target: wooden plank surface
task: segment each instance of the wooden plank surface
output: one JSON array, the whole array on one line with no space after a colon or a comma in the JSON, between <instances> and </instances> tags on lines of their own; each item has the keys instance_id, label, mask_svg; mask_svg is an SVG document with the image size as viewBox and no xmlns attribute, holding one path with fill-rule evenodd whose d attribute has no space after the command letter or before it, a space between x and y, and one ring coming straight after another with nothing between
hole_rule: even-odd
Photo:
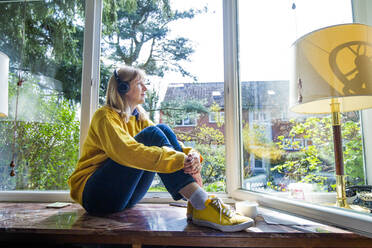
<instances>
[{"instance_id":1,"label":"wooden plank surface","mask_svg":"<svg viewBox=\"0 0 372 248\"><path fill-rule=\"evenodd\" d=\"M367 238L339 228L320 224L297 218L292 225L274 224L269 224L264 220L268 216L275 216L275 211L260 208L261 215L255 219L255 225L243 231L234 233L225 233L208 228L196 226L186 220L186 209L165 204L138 204L134 208L106 216L92 216L86 213L84 209L75 204L59 209L46 208L47 204L39 203L0 203L0 242L29 242L33 243L44 242L56 244L67 243L94 244L132 244L134 248L143 245L162 245L208 247L367 247L372 248L372 239ZM283 218L288 219L289 214ZM280 219L276 220L280 223Z\"/></svg>"}]
</instances>

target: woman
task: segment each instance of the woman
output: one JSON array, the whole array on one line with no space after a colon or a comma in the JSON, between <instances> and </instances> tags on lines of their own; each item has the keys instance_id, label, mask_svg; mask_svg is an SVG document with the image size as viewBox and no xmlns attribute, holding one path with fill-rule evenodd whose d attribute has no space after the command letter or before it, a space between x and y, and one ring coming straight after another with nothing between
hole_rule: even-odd
<instances>
[{"instance_id":1,"label":"woman","mask_svg":"<svg viewBox=\"0 0 372 248\"><path fill-rule=\"evenodd\" d=\"M200 173L201 167L201 156L195 151L182 145L177 139L173 131L167 126L163 124L155 125L149 120L140 104L144 103L146 88L144 81L145 74L141 70L130 67L123 67L115 71L109 81L106 97L106 105L96 111L91 121L87 137L82 148L81 156L73 173L69 179L70 193L72 198L83 206L90 213L99 215L113 213L132 207L142 199L150 187L155 174L158 173L167 190L175 201L184 198L188 199L188 218L196 224L211 227L223 231L239 231L248 227L253 223L251 219L234 213L225 206L220 199L209 195L202 189Z\"/></svg>"}]
</instances>

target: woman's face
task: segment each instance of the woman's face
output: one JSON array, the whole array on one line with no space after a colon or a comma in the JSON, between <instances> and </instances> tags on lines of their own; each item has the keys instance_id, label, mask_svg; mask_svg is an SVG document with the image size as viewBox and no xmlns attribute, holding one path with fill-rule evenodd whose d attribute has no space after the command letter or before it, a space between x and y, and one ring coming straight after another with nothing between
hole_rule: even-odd
<instances>
[{"instance_id":1,"label":"woman's face","mask_svg":"<svg viewBox=\"0 0 372 248\"><path fill-rule=\"evenodd\" d=\"M136 79L131 81L130 84L130 89L127 93L125 97L129 104L133 106L134 105L136 105L144 103L145 99L145 93L147 90L147 88L145 84L145 79L142 77L137 77Z\"/></svg>"}]
</instances>

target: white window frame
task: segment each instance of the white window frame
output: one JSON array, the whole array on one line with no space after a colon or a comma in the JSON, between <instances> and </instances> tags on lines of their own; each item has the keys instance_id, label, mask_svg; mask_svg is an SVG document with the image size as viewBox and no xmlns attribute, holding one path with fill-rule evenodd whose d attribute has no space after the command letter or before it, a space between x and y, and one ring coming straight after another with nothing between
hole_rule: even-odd
<instances>
[{"instance_id":1,"label":"white window frame","mask_svg":"<svg viewBox=\"0 0 372 248\"><path fill-rule=\"evenodd\" d=\"M372 185L372 129L367 127L371 127L372 121L372 109L370 109L361 111L361 118L363 138L363 143L365 167L365 174L366 180L365 184ZM352 0L353 18L354 22L363 24L372 25L372 2L367 0Z\"/></svg>"},{"instance_id":2,"label":"white window frame","mask_svg":"<svg viewBox=\"0 0 372 248\"><path fill-rule=\"evenodd\" d=\"M241 189L242 175L242 144L240 115L241 111L241 99L239 83L238 42L238 5L237 0L223 0L224 71L225 123L226 153L226 169L227 195L237 200L249 200L256 201L262 206L269 207L293 213L326 223L336 225L350 229L362 234L372 237L372 216L365 214L359 214L354 212L331 207L324 207L288 199L284 199L274 195L257 193ZM84 43L82 89L81 132L80 141L84 140L87 134L90 120L98 105L99 73L100 42L102 7L102 0L86 1L86 9ZM36 202L72 201L68 191L1 191L0 196L0 201L12 201L16 202L23 201ZM372 110L364 110L362 114L363 139L365 152L366 174L366 183L372 184L372 129L367 127L372 127ZM372 3L367 0L352 0L354 22L368 23L372 25L372 14L368 16L368 13L372 13ZM142 202L156 202L156 200L166 202L172 201L167 193L162 193L159 199L159 193L149 194ZM225 194L219 194L224 198Z\"/></svg>"},{"instance_id":3,"label":"white window frame","mask_svg":"<svg viewBox=\"0 0 372 248\"><path fill-rule=\"evenodd\" d=\"M95 0L93 1L86 1L85 12L86 14L85 19L85 23L83 55L82 80L81 97L81 116L80 139L80 151L84 141L87 136L90 122L93 115L99 104L100 62L100 54L101 46L100 48L101 30L102 12L103 0Z\"/></svg>"}]
</instances>

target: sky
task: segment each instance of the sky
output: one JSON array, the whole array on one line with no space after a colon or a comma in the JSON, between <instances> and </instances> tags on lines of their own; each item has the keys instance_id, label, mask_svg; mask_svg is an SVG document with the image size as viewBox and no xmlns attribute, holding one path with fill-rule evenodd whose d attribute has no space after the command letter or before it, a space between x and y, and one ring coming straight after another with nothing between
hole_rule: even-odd
<instances>
[{"instance_id":1,"label":"sky","mask_svg":"<svg viewBox=\"0 0 372 248\"><path fill-rule=\"evenodd\" d=\"M186 10L190 8L203 9L201 8L207 7L209 12L198 15L190 20L184 20L175 22L170 25L171 32L170 36L183 36L188 38L193 41L195 52L191 57L191 61L183 64L187 69L197 76L199 82L219 82L223 81L223 35L222 4L222 0L186 0L172 0L171 2L173 9ZM172 82L190 82L190 79L186 79L175 73L170 73L165 77L166 81L168 79Z\"/></svg>"},{"instance_id":2,"label":"sky","mask_svg":"<svg viewBox=\"0 0 372 248\"><path fill-rule=\"evenodd\" d=\"M320 28L332 25L352 22L351 5L351 0L238 0L239 10L239 49L240 75L242 81L255 80L288 80L289 76L290 54L291 45L301 36ZM223 64L223 33L222 10L222 0L171 0L173 7L179 9L187 9L191 7L197 8L208 7L208 13L200 15L191 20L180 21L171 25L172 36L182 35L194 41L196 52L192 55L190 63L183 63L185 67L198 77L198 82L222 82L224 77ZM190 82L193 81L173 73L169 73L162 79L168 82ZM293 2L297 8L292 9Z\"/></svg>"}]
</instances>

